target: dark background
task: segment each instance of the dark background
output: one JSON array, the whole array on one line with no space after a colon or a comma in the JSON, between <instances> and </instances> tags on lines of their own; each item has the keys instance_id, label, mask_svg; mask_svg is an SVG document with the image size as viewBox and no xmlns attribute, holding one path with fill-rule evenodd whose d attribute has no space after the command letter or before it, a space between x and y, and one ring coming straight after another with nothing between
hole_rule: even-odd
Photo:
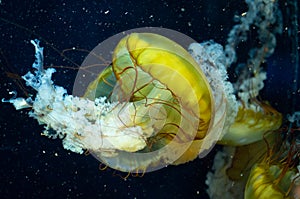
<instances>
[{"instance_id":1,"label":"dark background","mask_svg":"<svg viewBox=\"0 0 300 199\"><path fill-rule=\"evenodd\" d=\"M44 47L45 61L45 66L64 66L54 74L55 84L64 86L71 93L76 71L66 67L75 68L79 66L87 54L80 51L68 51L63 54L64 50L75 47L89 51L93 49L97 44L111 36L123 31L134 28L152 26L172 29L185 34L200 42L211 39L224 45L229 31L234 24L234 15L239 15L248 10L244 2L216 0L209 0L189 1L182 3L169 0L165 1L148 0L144 1L70 1L50 1L46 0L34 1L2 0L0 4L0 64L1 68L0 79L0 98L9 98L8 91L17 90L20 97L32 91L21 89L22 82L18 78L29 70L34 59L34 47L29 43L31 39L38 38ZM119 177L127 175L108 168L104 171L98 170L99 162L91 156L79 155L64 150L60 140L51 140L40 135L43 129L36 121L27 116L27 111L15 111L12 105L0 103L0 198L207 198L205 181L207 172L211 169L214 154L218 147L204 159L198 159L185 165L173 166L150 173L146 173L144 177L129 177L126 181ZM287 29L279 38L275 54L269 58L267 63L268 77L265 88L261 96L284 114L293 112L292 101L296 96L292 90L294 70L291 55L292 40L288 36ZM290 26L285 5L281 5L284 16L284 27Z\"/></svg>"}]
</instances>

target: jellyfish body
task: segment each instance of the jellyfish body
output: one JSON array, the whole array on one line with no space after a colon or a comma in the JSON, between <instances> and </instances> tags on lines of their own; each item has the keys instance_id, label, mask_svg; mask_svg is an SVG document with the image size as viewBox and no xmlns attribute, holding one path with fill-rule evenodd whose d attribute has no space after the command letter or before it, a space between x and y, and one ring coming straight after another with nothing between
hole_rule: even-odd
<instances>
[{"instance_id":1,"label":"jellyfish body","mask_svg":"<svg viewBox=\"0 0 300 199\"><path fill-rule=\"evenodd\" d=\"M289 195L290 187L292 183L293 178L292 178L295 174L295 170L291 169L287 170L282 176L283 169L283 165L272 165L261 163L253 166L245 188L245 199L253 199L276 198L281 199L290 198L294 198Z\"/></svg>"},{"instance_id":2,"label":"jellyfish body","mask_svg":"<svg viewBox=\"0 0 300 199\"><path fill-rule=\"evenodd\" d=\"M176 43L160 35L149 33L133 33L123 38L115 49L112 64L103 71L95 81L91 83L86 92L85 97L75 97L67 94L64 88L54 85L51 79L51 74L56 71L52 69L44 70L42 66L43 53L38 41L32 41L36 48L36 61L33 66L36 70L34 74L30 72L23 77L28 85L34 88L37 92L35 99L14 98L8 101L14 104L17 109L32 107L30 115L38 120L40 124L47 124L43 134L51 138L63 138L63 147L77 153L82 153L87 150L110 167L123 171L132 172L141 172L163 167L170 164L180 164L195 159L199 154L206 155L220 137L224 123L225 105L222 100L215 103L213 94L204 74L199 66L187 51ZM223 108L215 109L215 104Z\"/></svg>"},{"instance_id":3,"label":"jellyfish body","mask_svg":"<svg viewBox=\"0 0 300 199\"><path fill-rule=\"evenodd\" d=\"M244 198L246 199L259 198L257 199L266 198L299 198L299 166L295 167L298 163L298 158L299 154L298 147L296 142L289 142L290 138L283 139L279 136L278 142L269 145L270 147L262 160L257 162L252 168L248 178L247 183L245 187Z\"/></svg>"},{"instance_id":4,"label":"jellyfish body","mask_svg":"<svg viewBox=\"0 0 300 199\"><path fill-rule=\"evenodd\" d=\"M97 79L90 84L86 92L85 96L92 99L103 96L107 97L112 101L127 102L135 104L136 116L129 125L144 124L143 130L150 128L156 131L151 136L147 138L147 145L143 150L139 151L131 158L127 152L119 152L119 156L115 157L105 157L101 155L101 151L91 151L92 154L110 166L124 171L131 170L144 170L155 166L163 161L166 164L178 164L187 162L196 158L198 154L212 147L220 136L216 136L206 141L206 146L202 148L202 143L213 128L214 115L214 111L213 97L208 83L205 76L198 65L188 52L176 43L160 35L149 33L133 33L123 38L116 47L114 52L112 65L107 68L99 75ZM151 107L156 110L154 114L143 115L143 118L150 118L150 120L143 120L137 116L141 115L140 108ZM182 154L176 159L169 157L169 153ZM146 153L153 152L148 158L144 158ZM104 88L108 88L109 92L103 92ZM220 130L215 132L220 134ZM158 120L152 118L154 118L161 118Z\"/></svg>"},{"instance_id":5,"label":"jellyfish body","mask_svg":"<svg viewBox=\"0 0 300 199\"><path fill-rule=\"evenodd\" d=\"M237 116L234 122L230 127L229 130L219 142L219 144L234 146L241 146L253 143L258 141L263 140L266 132L278 130L277 129L281 126L282 122L282 115L268 104L259 103L262 105L256 106L256 109L247 108L240 106Z\"/></svg>"}]
</instances>

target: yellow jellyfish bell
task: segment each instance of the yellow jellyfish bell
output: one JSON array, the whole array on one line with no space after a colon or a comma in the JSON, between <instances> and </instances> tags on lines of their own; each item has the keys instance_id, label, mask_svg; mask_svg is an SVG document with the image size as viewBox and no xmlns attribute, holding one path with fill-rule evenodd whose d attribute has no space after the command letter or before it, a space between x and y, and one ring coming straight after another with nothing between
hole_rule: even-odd
<instances>
[{"instance_id":1,"label":"yellow jellyfish bell","mask_svg":"<svg viewBox=\"0 0 300 199\"><path fill-rule=\"evenodd\" d=\"M245 199L257 199L272 198L285 199L289 199L294 198L289 195L290 187L292 183L292 179L295 174L295 170L289 168L287 171L283 171L283 168L280 167L280 165L270 165L262 163L253 166L247 184L245 188Z\"/></svg>"},{"instance_id":2,"label":"yellow jellyfish bell","mask_svg":"<svg viewBox=\"0 0 300 199\"><path fill-rule=\"evenodd\" d=\"M197 64L187 51L176 43L160 35L149 33L133 33L122 39L117 46L114 53L113 69L117 79L130 78L132 74L136 76L136 67L149 74L153 78L157 80L163 84L174 93L175 96L179 97L184 106L188 108L194 115L200 115L201 124L199 127L197 136L203 138L207 132L211 118L212 110L212 97L209 86L204 75ZM129 89L136 89L143 83L131 81L122 81L121 87L123 92L128 92L129 96L133 90ZM199 113L194 113L197 106ZM129 65L131 68L133 70L128 70ZM196 99L194 98L194 94L196 95Z\"/></svg>"},{"instance_id":3,"label":"yellow jellyfish bell","mask_svg":"<svg viewBox=\"0 0 300 199\"><path fill-rule=\"evenodd\" d=\"M259 102L259 105L252 104L251 103L251 108L246 108L242 106L239 107L238 113L233 124L230 127L227 133L223 137L219 144L234 146L241 146L253 143L257 141L263 140L266 132L277 130L281 126L282 122L282 115L272 107L266 103Z\"/></svg>"},{"instance_id":4,"label":"yellow jellyfish bell","mask_svg":"<svg viewBox=\"0 0 300 199\"><path fill-rule=\"evenodd\" d=\"M85 97L92 99L102 96L106 96L110 101L125 102L129 102L134 104L133 114L128 116L134 122L125 125L130 126L140 125L144 131L149 131L153 130L152 135L146 139L147 146L141 150L136 151L135 153L144 153L157 151L163 148L167 145L171 145L171 152L180 156L171 162L167 162L173 158L167 157L165 153L159 153L152 159L141 158L136 160L126 160L124 151L118 160L113 160L109 157L103 157L100 152L91 151L91 153L109 166L122 171L145 170L149 167L154 167L162 162L166 164L180 164L195 159L201 151L210 150L207 148L201 148L203 141L210 130L214 119L214 104L211 90L205 76L199 66L187 51L178 44L171 40L158 34L148 33L133 33L121 39L114 51L112 64L101 73L96 80L92 82L86 90ZM217 140L210 139L206 141L206 146L211 147ZM181 146L185 146L185 151L180 151Z\"/></svg>"},{"instance_id":5,"label":"yellow jellyfish bell","mask_svg":"<svg viewBox=\"0 0 300 199\"><path fill-rule=\"evenodd\" d=\"M245 187L244 198L247 199L256 199L273 198L284 199L299 198L299 166L295 167L298 163L297 158L299 154L296 143L289 143L288 140L283 139L283 141L280 136L279 142L269 145L271 146L263 159L255 164L252 168Z\"/></svg>"}]
</instances>

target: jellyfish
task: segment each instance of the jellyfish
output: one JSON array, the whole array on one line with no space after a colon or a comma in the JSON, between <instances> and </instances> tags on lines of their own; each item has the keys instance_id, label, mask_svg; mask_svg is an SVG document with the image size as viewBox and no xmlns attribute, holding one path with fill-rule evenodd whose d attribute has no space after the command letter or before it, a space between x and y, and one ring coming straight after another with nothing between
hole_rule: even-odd
<instances>
[{"instance_id":1,"label":"jellyfish","mask_svg":"<svg viewBox=\"0 0 300 199\"><path fill-rule=\"evenodd\" d=\"M120 40L114 51L112 63L89 85L83 97L76 97L68 94L64 88L53 84L51 77L54 69L44 69L42 64L43 56L43 49L37 40L31 41L36 51L36 62L32 65L35 70L34 74L29 72L23 78L28 86L34 88L37 92L35 99L14 98L7 101L14 104L16 109L31 108L30 116L36 118L40 124L46 124L43 134L51 138L62 138L64 148L77 153L82 153L87 150L103 163L113 168L127 172L142 172L159 168L169 164L181 164L195 159L200 154L204 157L223 135L225 126L229 125L231 117L226 117L226 112L231 109L227 102L227 97L234 94L224 92L219 80L211 80L209 84L203 72L191 55L179 45L170 39L154 33L132 33ZM210 83L215 86L211 89Z\"/></svg>"},{"instance_id":2,"label":"jellyfish","mask_svg":"<svg viewBox=\"0 0 300 199\"><path fill-rule=\"evenodd\" d=\"M299 183L297 177L295 177L298 171L293 168L293 164L291 159L289 160L280 160L287 164L282 164L279 160L275 161L277 160L268 159L254 165L252 168L249 176L247 182L245 189L245 199L264 198L299 198L299 194L295 190ZM290 157L294 154L290 154L289 153Z\"/></svg>"}]
</instances>

